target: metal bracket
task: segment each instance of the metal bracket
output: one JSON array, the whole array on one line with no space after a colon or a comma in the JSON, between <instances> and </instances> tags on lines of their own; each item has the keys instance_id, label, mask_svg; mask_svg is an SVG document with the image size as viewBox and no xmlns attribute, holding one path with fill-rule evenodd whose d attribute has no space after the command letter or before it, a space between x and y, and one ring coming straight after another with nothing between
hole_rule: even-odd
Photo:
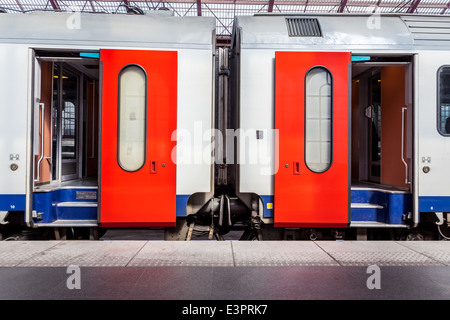
<instances>
[{"instance_id":1,"label":"metal bracket","mask_svg":"<svg viewBox=\"0 0 450 320\"><path fill-rule=\"evenodd\" d=\"M192 222L189 227L188 233L186 239L186 241L190 241L192 236L193 230L195 225L194 222Z\"/></svg>"},{"instance_id":2,"label":"metal bracket","mask_svg":"<svg viewBox=\"0 0 450 320\"><path fill-rule=\"evenodd\" d=\"M443 212L435 212L435 214L438 219L439 220L435 223L438 225L439 225L439 226L444 224L444 221Z\"/></svg>"},{"instance_id":3,"label":"metal bracket","mask_svg":"<svg viewBox=\"0 0 450 320\"><path fill-rule=\"evenodd\" d=\"M6 221L5 220L9 213L9 211L0 211L0 223L1 225L5 225L9 223L10 222Z\"/></svg>"}]
</instances>

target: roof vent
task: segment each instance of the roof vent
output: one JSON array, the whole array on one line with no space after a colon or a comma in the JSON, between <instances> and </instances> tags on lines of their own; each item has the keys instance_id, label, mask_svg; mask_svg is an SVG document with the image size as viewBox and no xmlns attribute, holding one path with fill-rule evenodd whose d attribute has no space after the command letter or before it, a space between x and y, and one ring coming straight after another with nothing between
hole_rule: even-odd
<instances>
[{"instance_id":1,"label":"roof vent","mask_svg":"<svg viewBox=\"0 0 450 320\"><path fill-rule=\"evenodd\" d=\"M292 37L322 37L322 33L319 22L316 18L286 18L286 22L289 36Z\"/></svg>"}]
</instances>

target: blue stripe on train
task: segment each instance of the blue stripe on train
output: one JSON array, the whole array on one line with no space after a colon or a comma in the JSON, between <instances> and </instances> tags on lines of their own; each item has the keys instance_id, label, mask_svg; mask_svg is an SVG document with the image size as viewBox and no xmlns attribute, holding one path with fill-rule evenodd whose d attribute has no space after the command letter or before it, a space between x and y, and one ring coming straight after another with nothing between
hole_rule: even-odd
<instances>
[{"instance_id":1,"label":"blue stripe on train","mask_svg":"<svg viewBox=\"0 0 450 320\"><path fill-rule=\"evenodd\" d=\"M368 192L364 190L352 190L352 203L369 203L378 204L384 207L383 209L352 209L352 221L375 221L393 224L399 224L404 223L401 216L411 210L411 194L393 194L374 191ZM49 192L33 194L33 209L42 214L43 219L39 222L49 223L58 219L73 220L97 220L97 207L92 207L81 208L77 207L57 207L56 204L63 202L91 202L96 203L98 199L76 199L76 191L92 191L92 189L81 189L62 189ZM450 197L419 197L419 212L450 212ZM25 211L26 195L0 195L0 211ZM261 196L264 207L264 218L274 217L274 197L270 194ZM176 216L181 217L186 216L186 207L190 195L176 195Z\"/></svg>"},{"instance_id":2,"label":"blue stripe on train","mask_svg":"<svg viewBox=\"0 0 450 320\"><path fill-rule=\"evenodd\" d=\"M419 211L422 212L450 212L450 197L442 196L421 196L423 197L419 197Z\"/></svg>"},{"instance_id":3,"label":"blue stripe on train","mask_svg":"<svg viewBox=\"0 0 450 320\"><path fill-rule=\"evenodd\" d=\"M24 194L3 194L1 195L0 196L0 211L24 211L26 206L26 195Z\"/></svg>"}]
</instances>

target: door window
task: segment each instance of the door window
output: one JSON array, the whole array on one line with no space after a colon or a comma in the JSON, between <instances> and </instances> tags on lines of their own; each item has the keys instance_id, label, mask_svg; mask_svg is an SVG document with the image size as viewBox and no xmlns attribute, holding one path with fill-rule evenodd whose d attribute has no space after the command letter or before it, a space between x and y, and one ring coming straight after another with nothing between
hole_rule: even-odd
<instances>
[{"instance_id":1,"label":"door window","mask_svg":"<svg viewBox=\"0 0 450 320\"><path fill-rule=\"evenodd\" d=\"M118 115L119 119L118 124L118 161L121 168L127 171L137 171L145 164L146 128L146 85L147 81L145 71L140 67L136 65L130 65L123 68L119 75L119 110Z\"/></svg>"},{"instance_id":2,"label":"door window","mask_svg":"<svg viewBox=\"0 0 450 320\"><path fill-rule=\"evenodd\" d=\"M310 170L317 173L321 173L327 171L331 165L332 157L332 77L330 72L326 69L322 67L314 67L308 71L305 81L305 139L305 163Z\"/></svg>"}]
</instances>

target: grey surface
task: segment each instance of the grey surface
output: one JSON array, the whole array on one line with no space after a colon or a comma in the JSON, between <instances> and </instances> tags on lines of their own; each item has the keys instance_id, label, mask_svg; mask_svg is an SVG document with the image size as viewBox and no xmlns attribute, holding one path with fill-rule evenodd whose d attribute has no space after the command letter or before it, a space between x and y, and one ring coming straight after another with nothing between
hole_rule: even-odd
<instances>
[{"instance_id":1,"label":"grey surface","mask_svg":"<svg viewBox=\"0 0 450 320\"><path fill-rule=\"evenodd\" d=\"M71 265L89 267L102 266L135 267L172 266L184 267L188 266L261 267L318 266L366 266L374 264L381 266L450 266L450 242L444 241L401 242L391 241L262 241L170 241L136 240L122 241L118 240L84 241L0 241L0 267L61 267Z\"/></svg>"},{"instance_id":2,"label":"grey surface","mask_svg":"<svg viewBox=\"0 0 450 320\"><path fill-rule=\"evenodd\" d=\"M289 241L269 242L207 241L171 242L140 240L123 241L0 241L0 299L140 299L163 300L261 300L334 299L450 299L450 242L326 241ZM69 290L66 282L72 274L67 270L71 264L79 267L81 288ZM368 272L368 267L374 264L380 267L379 277L381 289L368 289L367 282L372 273Z\"/></svg>"},{"instance_id":3,"label":"grey surface","mask_svg":"<svg viewBox=\"0 0 450 320\"><path fill-rule=\"evenodd\" d=\"M415 250L412 250L398 242L388 241L371 241L367 242L363 241L345 241L328 242L322 241L317 243L320 247L338 262L341 266L348 266L369 265L374 264L381 266L391 265L396 266L421 265L443 265L443 261L432 258ZM429 248L433 252L432 245L426 245L426 242L423 242L417 246L421 248L425 246ZM450 254L450 242L445 245L446 252ZM435 246L437 251L440 247Z\"/></svg>"},{"instance_id":4,"label":"grey surface","mask_svg":"<svg viewBox=\"0 0 450 320\"><path fill-rule=\"evenodd\" d=\"M309 241L267 241L263 242L251 241L232 242L235 265L238 266L306 266L319 265L317 266L339 265L335 259L321 249L316 243Z\"/></svg>"},{"instance_id":5,"label":"grey surface","mask_svg":"<svg viewBox=\"0 0 450 320\"><path fill-rule=\"evenodd\" d=\"M334 299L399 299L450 299L450 267L427 266L399 267L385 266L380 269L381 289L368 289L366 283L369 276L366 267L305 266L305 267L133 267L80 267L80 289L68 290L66 283L70 274L66 273L67 269L62 267L47 267L0 268L0 299L104 299L199 300L261 300Z\"/></svg>"},{"instance_id":6,"label":"grey surface","mask_svg":"<svg viewBox=\"0 0 450 320\"><path fill-rule=\"evenodd\" d=\"M233 266L233 257L232 248L229 242L193 241L189 242L175 242L153 241L149 241L145 245L134 257L128 264L130 266Z\"/></svg>"}]
</instances>

